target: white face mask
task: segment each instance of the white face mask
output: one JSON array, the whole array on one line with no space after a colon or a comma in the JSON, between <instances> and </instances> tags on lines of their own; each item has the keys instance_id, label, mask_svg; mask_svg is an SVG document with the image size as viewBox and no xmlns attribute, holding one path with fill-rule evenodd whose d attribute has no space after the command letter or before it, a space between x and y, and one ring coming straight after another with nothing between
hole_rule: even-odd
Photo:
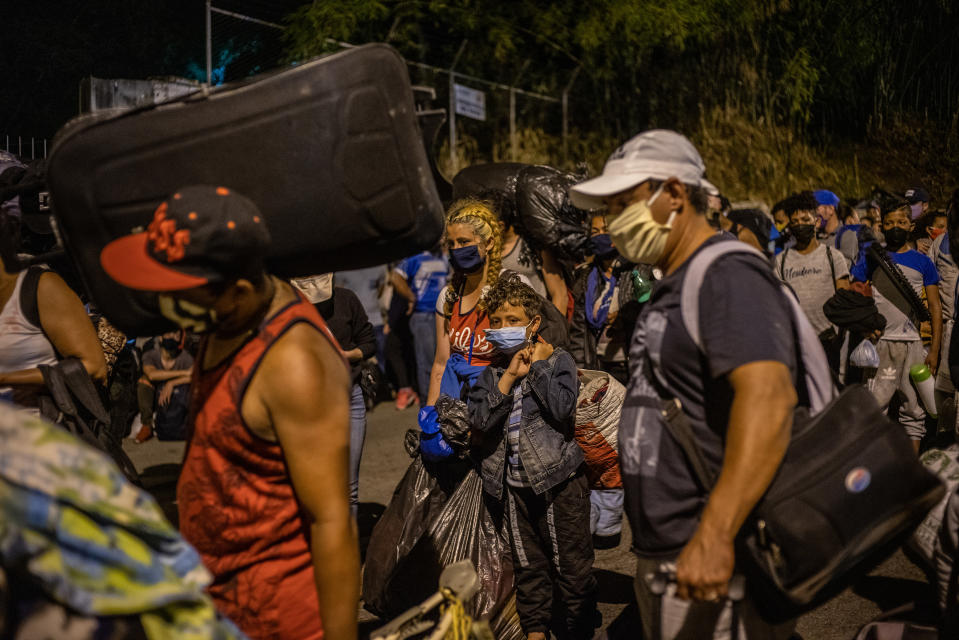
<instances>
[{"instance_id":1,"label":"white face mask","mask_svg":"<svg viewBox=\"0 0 959 640\"><path fill-rule=\"evenodd\" d=\"M661 185L649 199L637 202L629 206L618 215L608 220L608 231L614 245L621 254L632 262L648 264L657 264L663 256L667 237L678 211L673 211L665 225L655 221L650 207L663 191L664 185Z\"/></svg>"},{"instance_id":2,"label":"white face mask","mask_svg":"<svg viewBox=\"0 0 959 640\"><path fill-rule=\"evenodd\" d=\"M333 293L333 273L312 276L304 278L297 278L292 280L293 285L302 292L312 304L324 302L330 299Z\"/></svg>"}]
</instances>

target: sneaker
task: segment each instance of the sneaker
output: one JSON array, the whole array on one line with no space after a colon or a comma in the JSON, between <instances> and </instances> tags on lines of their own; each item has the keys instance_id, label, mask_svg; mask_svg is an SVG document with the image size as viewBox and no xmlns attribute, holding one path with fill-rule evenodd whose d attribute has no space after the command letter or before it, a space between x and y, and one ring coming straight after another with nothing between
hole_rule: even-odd
<instances>
[{"instance_id":1,"label":"sneaker","mask_svg":"<svg viewBox=\"0 0 959 640\"><path fill-rule=\"evenodd\" d=\"M153 431L151 426L147 425L142 425L136 435L135 440L136 444L142 444L154 436Z\"/></svg>"},{"instance_id":2,"label":"sneaker","mask_svg":"<svg viewBox=\"0 0 959 640\"><path fill-rule=\"evenodd\" d=\"M398 391L395 406L396 410L401 411L407 408L417 401L416 395L411 388L407 387L408 388L403 388Z\"/></svg>"}]
</instances>

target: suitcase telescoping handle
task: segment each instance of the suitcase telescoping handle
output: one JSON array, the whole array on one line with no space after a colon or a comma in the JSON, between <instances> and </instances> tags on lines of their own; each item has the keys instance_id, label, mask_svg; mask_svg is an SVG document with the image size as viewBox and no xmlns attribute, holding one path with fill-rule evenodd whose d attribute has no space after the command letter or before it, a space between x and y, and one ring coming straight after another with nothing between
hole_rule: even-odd
<instances>
[{"instance_id":1,"label":"suitcase telescoping handle","mask_svg":"<svg viewBox=\"0 0 959 640\"><path fill-rule=\"evenodd\" d=\"M672 584L676 584L676 575L675 564L671 563L667 563L660 566L658 570L647 574L645 577L646 582L650 590L654 595L661 596L666 592L668 586ZM745 577L740 574L735 574L730 580L727 587L727 596L730 601L737 603L743 600L745 593Z\"/></svg>"}]
</instances>

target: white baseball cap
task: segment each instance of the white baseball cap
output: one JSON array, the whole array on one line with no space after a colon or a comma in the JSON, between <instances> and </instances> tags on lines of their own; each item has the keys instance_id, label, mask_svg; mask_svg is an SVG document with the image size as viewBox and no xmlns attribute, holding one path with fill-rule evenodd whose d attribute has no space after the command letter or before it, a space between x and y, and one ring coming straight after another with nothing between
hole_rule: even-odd
<instances>
[{"instance_id":1,"label":"white baseball cap","mask_svg":"<svg viewBox=\"0 0 959 640\"><path fill-rule=\"evenodd\" d=\"M674 177L684 184L703 187L712 195L719 195L718 189L705 179L705 168L702 158L691 142L685 136L670 130L657 129L644 132L627 141L611 154L604 167L602 175L570 187L569 193L572 204L581 209L591 210L603 206L602 198L616 194L636 186L649 179L664 180Z\"/></svg>"}]
</instances>

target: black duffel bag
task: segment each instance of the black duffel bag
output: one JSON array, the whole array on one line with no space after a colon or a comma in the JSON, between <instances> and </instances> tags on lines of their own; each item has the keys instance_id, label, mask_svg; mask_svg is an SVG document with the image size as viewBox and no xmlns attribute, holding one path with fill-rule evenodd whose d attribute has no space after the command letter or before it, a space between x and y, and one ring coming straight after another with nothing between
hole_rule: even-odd
<instances>
[{"instance_id":1,"label":"black duffel bag","mask_svg":"<svg viewBox=\"0 0 959 640\"><path fill-rule=\"evenodd\" d=\"M737 540L737 569L746 575L748 589L761 614L772 622L790 619L817 606L849 584L852 578L894 552L944 494L943 483L920 463L911 442L901 426L884 415L872 394L862 385L850 385L839 396L832 394L829 370L820 343L793 294L784 289L792 307L803 394L814 410L799 406L795 411L790 442L777 474L740 531ZM722 242L699 252L684 275L681 309L685 325L694 343L700 346L698 294L705 273L714 259L728 252L759 253L741 242ZM678 399L663 399L662 413L667 429L685 453L696 479L707 494L717 481L705 459Z\"/></svg>"}]
</instances>

